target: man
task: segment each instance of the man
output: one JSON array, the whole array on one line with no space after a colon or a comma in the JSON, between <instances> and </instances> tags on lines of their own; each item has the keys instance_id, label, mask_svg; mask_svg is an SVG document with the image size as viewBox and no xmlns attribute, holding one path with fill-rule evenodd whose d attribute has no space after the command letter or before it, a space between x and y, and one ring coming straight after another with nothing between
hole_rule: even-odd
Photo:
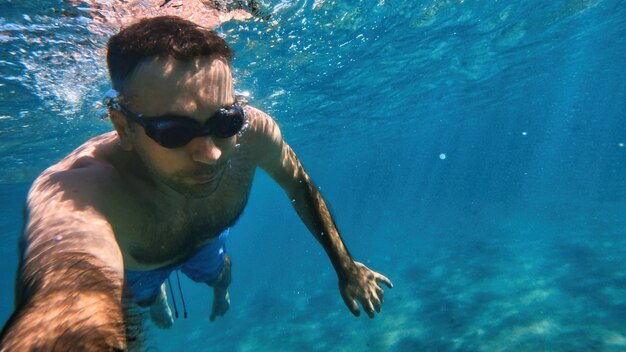
<instances>
[{"instance_id":1,"label":"man","mask_svg":"<svg viewBox=\"0 0 626 352\"><path fill-rule=\"evenodd\" d=\"M384 297L381 283L391 287L391 282L384 276L353 260L343 243L323 198L282 136L277 124L266 114L249 106L243 106L235 100L230 63L233 53L224 40L211 31L179 18L166 16L143 20L122 30L109 40L107 59L112 85L120 95L111 102L109 111L115 130L88 141L60 162L43 172L33 185L27 200L27 222L22 243L23 252L16 291L16 310L3 330L2 351L52 350L70 346L72 350L123 350L127 348L126 324L122 302L124 287L138 305L149 306L155 323L167 327L172 323L163 283L172 270L180 270L196 282L204 282L213 287L214 299L211 321L229 309L230 260L224 251L225 238L245 207L256 167L261 167L285 190L299 216L326 251L338 275L340 293L353 315L359 316L358 302L371 318L379 310Z\"/></svg>"}]
</instances>

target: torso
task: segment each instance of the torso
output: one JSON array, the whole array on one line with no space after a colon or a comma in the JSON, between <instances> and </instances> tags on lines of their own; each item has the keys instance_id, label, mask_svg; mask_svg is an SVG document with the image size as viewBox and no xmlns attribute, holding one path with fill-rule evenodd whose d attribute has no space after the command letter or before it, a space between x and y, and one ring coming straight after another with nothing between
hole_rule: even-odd
<instances>
[{"instance_id":1,"label":"torso","mask_svg":"<svg viewBox=\"0 0 626 352\"><path fill-rule=\"evenodd\" d=\"M232 160L232 168L227 169L217 190L203 202L190 202L186 204L176 204L166 205L162 203L156 204L136 193L126 189L118 200L109 207L108 215L114 230L118 243L122 249L126 269L137 270L151 269L178 263L191 256L202 246L211 241L236 222L246 205L255 169L254 165L234 156Z\"/></svg>"},{"instance_id":2,"label":"torso","mask_svg":"<svg viewBox=\"0 0 626 352\"><path fill-rule=\"evenodd\" d=\"M52 172L67 170L75 168L88 168L88 175L94 176L87 180L92 190L93 206L107 218L112 228L123 255L125 270L148 270L181 263L234 224L242 213L247 201L255 171L258 157L254 143L247 143L244 136L238 148L233 154L216 191L205 199L171 202L164 202L153 199L154 190L141 181L124 172L132 162L128 160L126 151L121 150L117 136L114 132L110 132L87 142L64 160L52 168Z\"/></svg>"}]
</instances>

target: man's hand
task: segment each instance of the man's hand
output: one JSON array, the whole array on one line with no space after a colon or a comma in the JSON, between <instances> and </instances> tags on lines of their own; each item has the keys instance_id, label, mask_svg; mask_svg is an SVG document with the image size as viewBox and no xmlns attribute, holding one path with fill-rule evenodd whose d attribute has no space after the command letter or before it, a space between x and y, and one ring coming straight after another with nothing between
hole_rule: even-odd
<instances>
[{"instance_id":1,"label":"man's hand","mask_svg":"<svg viewBox=\"0 0 626 352\"><path fill-rule=\"evenodd\" d=\"M349 273L339 282L340 290L343 299L349 310L357 317L361 314L357 301L360 302L363 308L370 318L374 318L374 311L380 313L384 297L384 291L381 286L381 283L386 285L389 289L393 287L392 283L388 278L381 274L373 271L361 263L354 261L355 265Z\"/></svg>"}]
</instances>

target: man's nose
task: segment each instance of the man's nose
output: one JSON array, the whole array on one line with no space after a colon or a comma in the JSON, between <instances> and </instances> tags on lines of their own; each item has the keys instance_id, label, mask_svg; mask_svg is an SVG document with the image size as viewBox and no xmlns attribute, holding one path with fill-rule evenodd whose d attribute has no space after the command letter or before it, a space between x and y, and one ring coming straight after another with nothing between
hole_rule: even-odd
<instances>
[{"instance_id":1,"label":"man's nose","mask_svg":"<svg viewBox=\"0 0 626 352\"><path fill-rule=\"evenodd\" d=\"M222 154L221 148L214 142L213 138L209 137L197 137L191 141L189 146L191 150L192 159L197 162L212 165L216 164Z\"/></svg>"}]
</instances>

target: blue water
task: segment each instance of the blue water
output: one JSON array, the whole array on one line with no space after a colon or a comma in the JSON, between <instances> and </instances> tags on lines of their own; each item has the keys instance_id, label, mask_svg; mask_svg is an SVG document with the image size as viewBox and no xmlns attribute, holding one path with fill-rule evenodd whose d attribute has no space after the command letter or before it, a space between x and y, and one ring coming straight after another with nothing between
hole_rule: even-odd
<instances>
[{"instance_id":1,"label":"blue water","mask_svg":"<svg viewBox=\"0 0 626 352\"><path fill-rule=\"evenodd\" d=\"M459 0L419 1L265 1L261 9L271 20L228 23L219 28L238 53L234 62L237 91L250 93L250 103L272 114L329 202L344 239L355 258L390 277L396 288L387 291L382 313L373 320L352 317L341 301L334 272L320 247L301 224L281 190L259 171L245 215L232 231L228 249L233 259L232 307L225 317L210 324L211 291L182 278L189 319L178 319L170 331L161 331L146 323L147 351L398 351L626 351L626 115L626 6L619 0L585 0L472 2ZM96 104L109 87L103 63L103 47L112 28L92 28L87 12L61 1L0 1L0 250L1 257L0 321L7 320L12 308L12 289L17 263L16 240L22 227L21 208L29 185L37 174L88 138L111 129L107 120L101 122ZM73 16L61 16L62 8Z\"/></svg>"}]
</instances>

